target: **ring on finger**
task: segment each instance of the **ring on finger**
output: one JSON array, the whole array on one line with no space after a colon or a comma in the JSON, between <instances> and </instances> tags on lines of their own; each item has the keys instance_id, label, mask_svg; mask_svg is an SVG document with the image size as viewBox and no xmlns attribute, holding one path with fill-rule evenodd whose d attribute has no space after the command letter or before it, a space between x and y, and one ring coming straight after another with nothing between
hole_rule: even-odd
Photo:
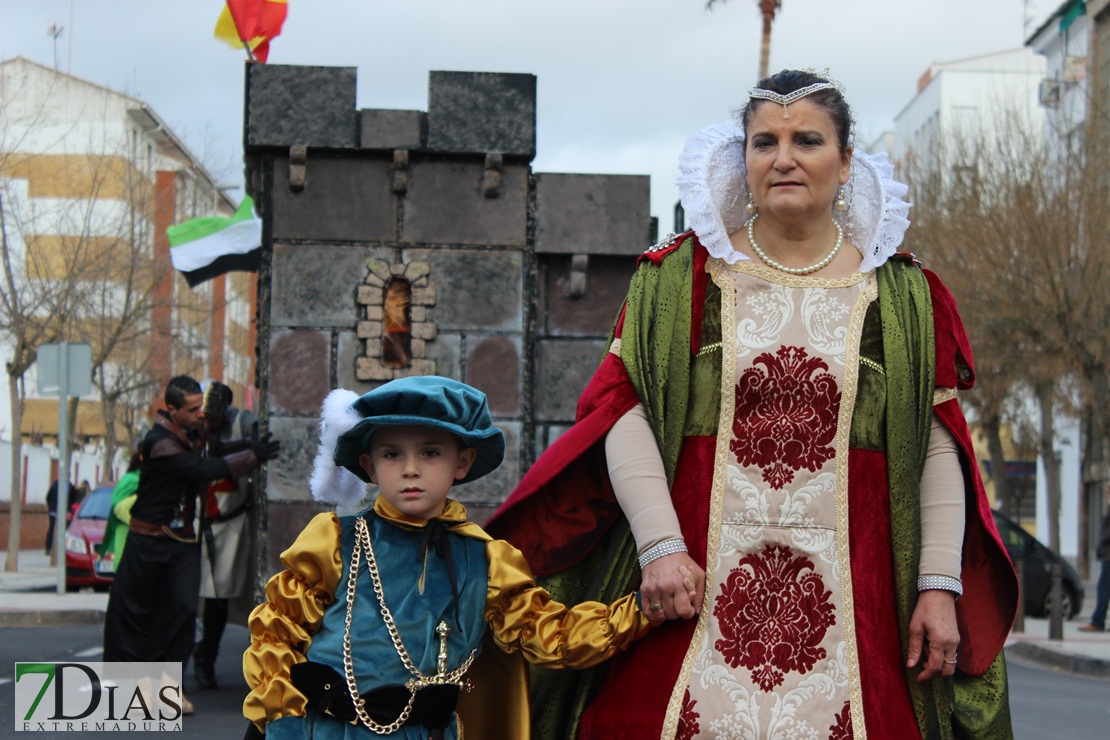
<instances>
[{"instance_id":1,"label":"ring on finger","mask_svg":"<svg viewBox=\"0 0 1110 740\"><path fill-rule=\"evenodd\" d=\"M663 609L663 605L661 603L658 602L650 604L650 609L653 611L660 611Z\"/></svg>"}]
</instances>

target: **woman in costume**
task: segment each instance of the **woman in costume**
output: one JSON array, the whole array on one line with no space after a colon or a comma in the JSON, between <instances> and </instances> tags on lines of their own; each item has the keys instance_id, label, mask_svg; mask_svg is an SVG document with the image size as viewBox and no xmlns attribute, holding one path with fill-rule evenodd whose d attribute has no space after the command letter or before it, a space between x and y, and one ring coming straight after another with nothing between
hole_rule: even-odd
<instances>
[{"instance_id":1,"label":"woman in costume","mask_svg":"<svg viewBox=\"0 0 1110 740\"><path fill-rule=\"evenodd\" d=\"M694 230L651 248L641 259L604 360L579 402L577 423L536 462L488 527L518 545L560 599L616 593L641 576L644 607L662 626L600 674L541 678L534 693L535 725L548 738L882 738L1011 737L1002 649L1016 606L1017 582L990 515L956 393L974 383L971 352L953 300L937 277L897 250L908 224L905 186L894 181L886 158L852 152L850 112L838 84L810 72L783 71L754 87L738 126L714 126L691 137L681 158L680 197ZM704 590L686 591L681 578L705 572Z\"/></svg>"}]
</instances>

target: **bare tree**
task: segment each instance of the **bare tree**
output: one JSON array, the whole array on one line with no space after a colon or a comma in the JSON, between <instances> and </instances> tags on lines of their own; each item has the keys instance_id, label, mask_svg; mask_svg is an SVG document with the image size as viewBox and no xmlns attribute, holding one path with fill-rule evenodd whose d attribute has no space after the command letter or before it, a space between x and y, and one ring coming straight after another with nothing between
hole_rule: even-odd
<instances>
[{"instance_id":1,"label":"bare tree","mask_svg":"<svg viewBox=\"0 0 1110 740\"><path fill-rule=\"evenodd\" d=\"M132 401L157 381L149 371L150 316L155 304L155 286L172 268L154 264L151 245L153 205L152 162L143 170L129 153L126 140L114 141L106 112L100 140L84 142L79 154L70 152L71 130L50 146L39 145L37 154L19 153L20 146L0 146L0 223L3 233L0 255L3 282L0 286L0 327L12 349L7 364L12 420L11 524L6 568L16 569L21 527L21 482L23 382L41 344L60 341L89 343L93 350L93 374L105 423L104 469L110 470L117 447L120 416L134 418L136 413L120 413L120 401ZM40 180L49 177L50 190L65 197L35 198L26 190L31 169ZM0 118L0 145L8 132L28 132L32 123ZM70 399L69 428L58 433L68 435L72 452L76 419L76 399Z\"/></svg>"},{"instance_id":2,"label":"bare tree","mask_svg":"<svg viewBox=\"0 0 1110 740\"><path fill-rule=\"evenodd\" d=\"M166 332L172 356L178 358L175 371L201 375L209 349L209 317L216 308L206 285L192 291L169 263L157 263L153 257L153 185L137 168L111 166L112 157L104 157L105 166L91 191L92 200L102 193L118 196L122 208L112 218L97 225L97 231L110 235L83 267L87 277L77 292L76 321L72 322L67 333L71 341L87 342L92 348L92 373L106 430L102 448L104 470L110 468L120 445L132 446L159 384L165 380L156 366L154 354L158 349L151 335ZM185 188L178 207L185 218L207 215L212 207L211 196L200 196L197 188ZM75 211L78 221L70 225L69 232L82 232L85 225L94 221L93 209ZM170 327L154 326L151 317L160 309L176 322ZM169 280L175 287L162 297L156 288ZM76 412L68 415L71 439L75 433Z\"/></svg>"},{"instance_id":3,"label":"bare tree","mask_svg":"<svg viewBox=\"0 0 1110 740\"><path fill-rule=\"evenodd\" d=\"M206 366L215 293L206 285L192 291L155 250L154 222L212 215L222 198L209 173L173 134L149 122L155 118L140 102L91 85L59 85L67 76L42 72L35 64L17 61L0 65L0 334L11 349L6 360L12 414L11 517L7 569L16 569L21 527L22 421L26 376L42 343L87 342L92 348L93 380L104 424L103 469L110 470L120 443L132 444L149 414L157 389L170 369L200 376ZM233 169L230 162L217 159L215 141L207 129L203 135L204 156L226 171ZM59 430L59 438L75 441L77 399L69 399L68 429ZM158 170L174 170L173 193L158 188L169 183Z\"/></svg>"},{"instance_id":4,"label":"bare tree","mask_svg":"<svg viewBox=\"0 0 1110 740\"><path fill-rule=\"evenodd\" d=\"M1044 131L1019 113L1003 112L982 132L956 132L933 144L928 161L912 163L908 169L917 220L907 239L907 245L939 270L954 294L978 352L977 362L982 382L973 398L991 440L992 458L1002 450L997 435L1015 395L1031 389L1040 418L1038 441L1049 478L1049 542L1059 543L1059 493L1050 417L1063 400L1064 378L1073 377L1095 408L1110 409L1107 382L1110 358L1105 318L1110 310L1110 214L1102 145L1078 128Z\"/></svg>"},{"instance_id":5,"label":"bare tree","mask_svg":"<svg viewBox=\"0 0 1110 740\"><path fill-rule=\"evenodd\" d=\"M102 469L110 470L119 446L133 444L137 427L122 420L133 422L146 407L146 395L158 382L151 368L150 316L160 301L154 288L171 272L170 266L156 264L152 256L153 187L148 177L135 167L104 167L102 189L119 197L120 208L100 229L107 235L95 260L90 261L90 280L82 285L78 309L81 320L72 323L72 340L88 343L92 349L92 375L105 428L102 450ZM77 414L70 414L71 435ZM139 407L123 408L138 401Z\"/></svg>"},{"instance_id":6,"label":"bare tree","mask_svg":"<svg viewBox=\"0 0 1110 740\"><path fill-rule=\"evenodd\" d=\"M15 246L9 238L8 213L14 213L13 194L7 178L20 167L22 158L14 152L21 151L28 136L45 114L42 106L25 111L16 111L13 103L27 85L28 80L7 74L5 69L0 75L0 182L3 186L0 190L0 269L4 270L0 287L0 332L9 340L12 350L5 363L8 379L8 390L11 407L12 434L10 490L10 531L5 570L13 571L18 567L19 533L22 526L22 471L20 463L22 455L20 433L23 409L23 377L33 362L39 345L53 341L61 324L51 312L56 303L51 295L44 295L30 286L23 285L17 275L24 274L25 255L21 245Z\"/></svg>"},{"instance_id":7,"label":"bare tree","mask_svg":"<svg viewBox=\"0 0 1110 740\"><path fill-rule=\"evenodd\" d=\"M8 376L8 388L12 419L10 523L6 570L16 570L21 528L21 469L22 445L21 434L25 375L35 361L39 346L58 341L64 334L65 328L73 312L76 292L76 270L72 277L59 280L40 280L47 268L38 257L28 251L22 237L19 245L13 244L12 221L22 226L22 219L15 215L20 209L12 207L11 188L6 186L0 193L0 268L3 272L3 281L0 285L0 328L9 340L11 349L5 365ZM77 261L63 257L72 267ZM14 230L22 235L18 227Z\"/></svg>"}]
</instances>

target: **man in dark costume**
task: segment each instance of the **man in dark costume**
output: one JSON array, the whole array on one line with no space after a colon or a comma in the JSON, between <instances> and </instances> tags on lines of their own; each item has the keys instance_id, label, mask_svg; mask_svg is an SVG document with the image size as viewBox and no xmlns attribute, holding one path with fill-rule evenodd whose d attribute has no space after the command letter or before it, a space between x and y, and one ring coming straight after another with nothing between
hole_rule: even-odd
<instances>
[{"instance_id":1,"label":"man in dark costume","mask_svg":"<svg viewBox=\"0 0 1110 740\"><path fill-rule=\"evenodd\" d=\"M181 375L170 380L164 394L166 409L159 411L153 427L142 441L140 482L129 528L127 551L114 580L105 621L104 658L106 662L137 661L186 663L192 650L200 577L200 552L193 522L197 497L210 480L239 476L277 455L280 445L268 435L260 439L252 439L221 457L205 456L201 387L192 377Z\"/></svg>"}]
</instances>

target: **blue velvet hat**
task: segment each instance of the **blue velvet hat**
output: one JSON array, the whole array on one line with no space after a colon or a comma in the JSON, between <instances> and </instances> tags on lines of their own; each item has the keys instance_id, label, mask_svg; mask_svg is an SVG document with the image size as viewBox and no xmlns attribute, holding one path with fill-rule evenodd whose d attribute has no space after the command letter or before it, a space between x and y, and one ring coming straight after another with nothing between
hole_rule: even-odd
<instances>
[{"instance_id":1,"label":"blue velvet hat","mask_svg":"<svg viewBox=\"0 0 1110 740\"><path fill-rule=\"evenodd\" d=\"M357 460L360 455L369 451L371 437L381 428L393 426L430 426L448 431L460 438L464 446L474 448L477 453L475 461L466 477L458 482L465 483L479 478L495 470L504 459L505 443L502 431L493 426L485 394L461 382L436 375L397 379L366 393L350 404L349 409L362 418L338 436L334 449L334 462L369 483L369 478Z\"/></svg>"}]
</instances>

